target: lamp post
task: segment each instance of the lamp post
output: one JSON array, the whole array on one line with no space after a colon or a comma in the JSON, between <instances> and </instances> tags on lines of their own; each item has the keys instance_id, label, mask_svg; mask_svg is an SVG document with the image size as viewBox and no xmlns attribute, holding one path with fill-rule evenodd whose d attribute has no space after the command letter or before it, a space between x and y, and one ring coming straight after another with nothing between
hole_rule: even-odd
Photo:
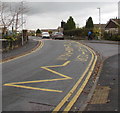
<instances>
[{"instance_id":1,"label":"lamp post","mask_svg":"<svg viewBox=\"0 0 120 113\"><path fill-rule=\"evenodd\" d=\"M120 0L118 3L118 19L120 19Z\"/></svg>"},{"instance_id":2,"label":"lamp post","mask_svg":"<svg viewBox=\"0 0 120 113\"><path fill-rule=\"evenodd\" d=\"M101 39L101 9L100 8L96 8L99 10L99 26L100 34L99 39Z\"/></svg>"},{"instance_id":3,"label":"lamp post","mask_svg":"<svg viewBox=\"0 0 120 113\"><path fill-rule=\"evenodd\" d=\"M23 44L23 1L21 2L22 8L21 18L22 26L22 46Z\"/></svg>"}]
</instances>

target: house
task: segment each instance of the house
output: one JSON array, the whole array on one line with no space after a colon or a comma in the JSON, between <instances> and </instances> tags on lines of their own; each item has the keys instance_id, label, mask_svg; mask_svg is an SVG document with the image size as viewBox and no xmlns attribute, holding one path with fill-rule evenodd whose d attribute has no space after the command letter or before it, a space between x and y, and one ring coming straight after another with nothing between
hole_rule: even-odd
<instances>
[{"instance_id":1,"label":"house","mask_svg":"<svg viewBox=\"0 0 120 113\"><path fill-rule=\"evenodd\" d=\"M94 24L94 28L98 28L98 30L101 26L101 28L104 32L106 24Z\"/></svg>"},{"instance_id":2,"label":"house","mask_svg":"<svg viewBox=\"0 0 120 113\"><path fill-rule=\"evenodd\" d=\"M63 34L63 28L62 27L58 27L58 32L62 32Z\"/></svg>"},{"instance_id":3,"label":"house","mask_svg":"<svg viewBox=\"0 0 120 113\"><path fill-rule=\"evenodd\" d=\"M103 34L105 32L105 28L106 24L94 24L94 29L98 29L97 30L96 32L100 32L100 27L101 29L101 33Z\"/></svg>"},{"instance_id":4,"label":"house","mask_svg":"<svg viewBox=\"0 0 120 113\"><path fill-rule=\"evenodd\" d=\"M113 34L120 34L120 19L116 19L118 18L114 19L110 19L107 23L105 27L105 31L110 33Z\"/></svg>"},{"instance_id":5,"label":"house","mask_svg":"<svg viewBox=\"0 0 120 113\"><path fill-rule=\"evenodd\" d=\"M33 36L35 36L35 30L28 30L28 35Z\"/></svg>"},{"instance_id":6,"label":"house","mask_svg":"<svg viewBox=\"0 0 120 113\"><path fill-rule=\"evenodd\" d=\"M63 32L63 28L59 27L56 29L41 29L42 32Z\"/></svg>"},{"instance_id":7,"label":"house","mask_svg":"<svg viewBox=\"0 0 120 113\"><path fill-rule=\"evenodd\" d=\"M53 32L57 32L59 30L57 29L41 29L42 32L48 32L52 31Z\"/></svg>"}]
</instances>

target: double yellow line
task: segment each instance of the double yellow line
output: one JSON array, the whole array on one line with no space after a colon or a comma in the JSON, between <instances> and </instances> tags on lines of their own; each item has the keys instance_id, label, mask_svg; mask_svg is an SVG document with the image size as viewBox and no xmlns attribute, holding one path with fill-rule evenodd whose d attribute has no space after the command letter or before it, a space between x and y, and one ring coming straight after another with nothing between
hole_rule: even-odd
<instances>
[{"instance_id":1,"label":"double yellow line","mask_svg":"<svg viewBox=\"0 0 120 113\"><path fill-rule=\"evenodd\" d=\"M12 57L3 61L1 60L0 59L0 64L3 63L9 62L20 58L31 54L34 52L35 52L42 48L44 44L43 41L39 41L39 45L38 43L39 46L34 48L33 50L26 52L17 56Z\"/></svg>"},{"instance_id":2,"label":"double yellow line","mask_svg":"<svg viewBox=\"0 0 120 113\"><path fill-rule=\"evenodd\" d=\"M68 93L62 100L55 108L53 111L53 113L57 113L59 110L60 112L60 110L72 95L75 91L83 79L87 73L88 73L88 74L85 80L77 92L71 100L64 109L63 112L67 113L68 112L69 112L72 107L77 100L79 96L80 96L82 92L89 80L89 78L90 78L95 66L97 60L97 56L93 50L84 45L83 46L85 47L89 50L92 55L92 57L85 71L80 78L73 87ZM76 43L78 43L77 41Z\"/></svg>"}]
</instances>

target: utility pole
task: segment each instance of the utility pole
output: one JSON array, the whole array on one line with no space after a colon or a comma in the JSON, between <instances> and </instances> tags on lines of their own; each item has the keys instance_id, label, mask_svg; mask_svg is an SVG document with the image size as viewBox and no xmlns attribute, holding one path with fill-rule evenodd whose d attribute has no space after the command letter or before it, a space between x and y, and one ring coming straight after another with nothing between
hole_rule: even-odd
<instances>
[{"instance_id":1,"label":"utility pole","mask_svg":"<svg viewBox=\"0 0 120 113\"><path fill-rule=\"evenodd\" d=\"M120 19L120 0L118 3L118 19Z\"/></svg>"},{"instance_id":2,"label":"utility pole","mask_svg":"<svg viewBox=\"0 0 120 113\"><path fill-rule=\"evenodd\" d=\"M79 28L79 23L77 23L76 26L76 28Z\"/></svg>"},{"instance_id":3,"label":"utility pole","mask_svg":"<svg viewBox=\"0 0 120 113\"><path fill-rule=\"evenodd\" d=\"M118 3L118 23L120 24L120 20L119 22L120 16L120 0ZM118 28L118 33L120 36L120 26Z\"/></svg>"},{"instance_id":4,"label":"utility pole","mask_svg":"<svg viewBox=\"0 0 120 113\"><path fill-rule=\"evenodd\" d=\"M100 8L96 8L99 10L99 25L100 35L99 39L101 39L101 9Z\"/></svg>"},{"instance_id":5,"label":"utility pole","mask_svg":"<svg viewBox=\"0 0 120 113\"><path fill-rule=\"evenodd\" d=\"M3 37L2 35L3 29L2 28L2 24L1 23L0 30L0 39L4 38ZM0 0L0 10L2 13L2 2ZM2 58L0 54L0 60ZM0 47L2 48L1 45ZM1 103L1 105L2 105L2 104ZM1 107L0 106L0 108L1 108Z\"/></svg>"},{"instance_id":6,"label":"utility pole","mask_svg":"<svg viewBox=\"0 0 120 113\"><path fill-rule=\"evenodd\" d=\"M22 46L24 44L23 41L24 41L23 38L23 1L21 2L22 8L21 17L22 29Z\"/></svg>"}]
</instances>

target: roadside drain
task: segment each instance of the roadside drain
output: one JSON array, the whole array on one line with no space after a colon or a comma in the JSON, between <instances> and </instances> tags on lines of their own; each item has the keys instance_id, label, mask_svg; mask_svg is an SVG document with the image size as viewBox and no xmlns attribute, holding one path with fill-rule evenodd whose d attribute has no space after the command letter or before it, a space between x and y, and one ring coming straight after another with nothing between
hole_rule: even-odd
<instances>
[{"instance_id":1,"label":"roadside drain","mask_svg":"<svg viewBox=\"0 0 120 113\"><path fill-rule=\"evenodd\" d=\"M55 106L43 103L33 102L30 101L29 103L31 104L31 109L34 111L51 111L54 107Z\"/></svg>"},{"instance_id":2,"label":"roadside drain","mask_svg":"<svg viewBox=\"0 0 120 113\"><path fill-rule=\"evenodd\" d=\"M93 95L92 100L91 98L90 104L104 104L109 102L108 98L109 92L111 88L107 86L97 86Z\"/></svg>"}]
</instances>

